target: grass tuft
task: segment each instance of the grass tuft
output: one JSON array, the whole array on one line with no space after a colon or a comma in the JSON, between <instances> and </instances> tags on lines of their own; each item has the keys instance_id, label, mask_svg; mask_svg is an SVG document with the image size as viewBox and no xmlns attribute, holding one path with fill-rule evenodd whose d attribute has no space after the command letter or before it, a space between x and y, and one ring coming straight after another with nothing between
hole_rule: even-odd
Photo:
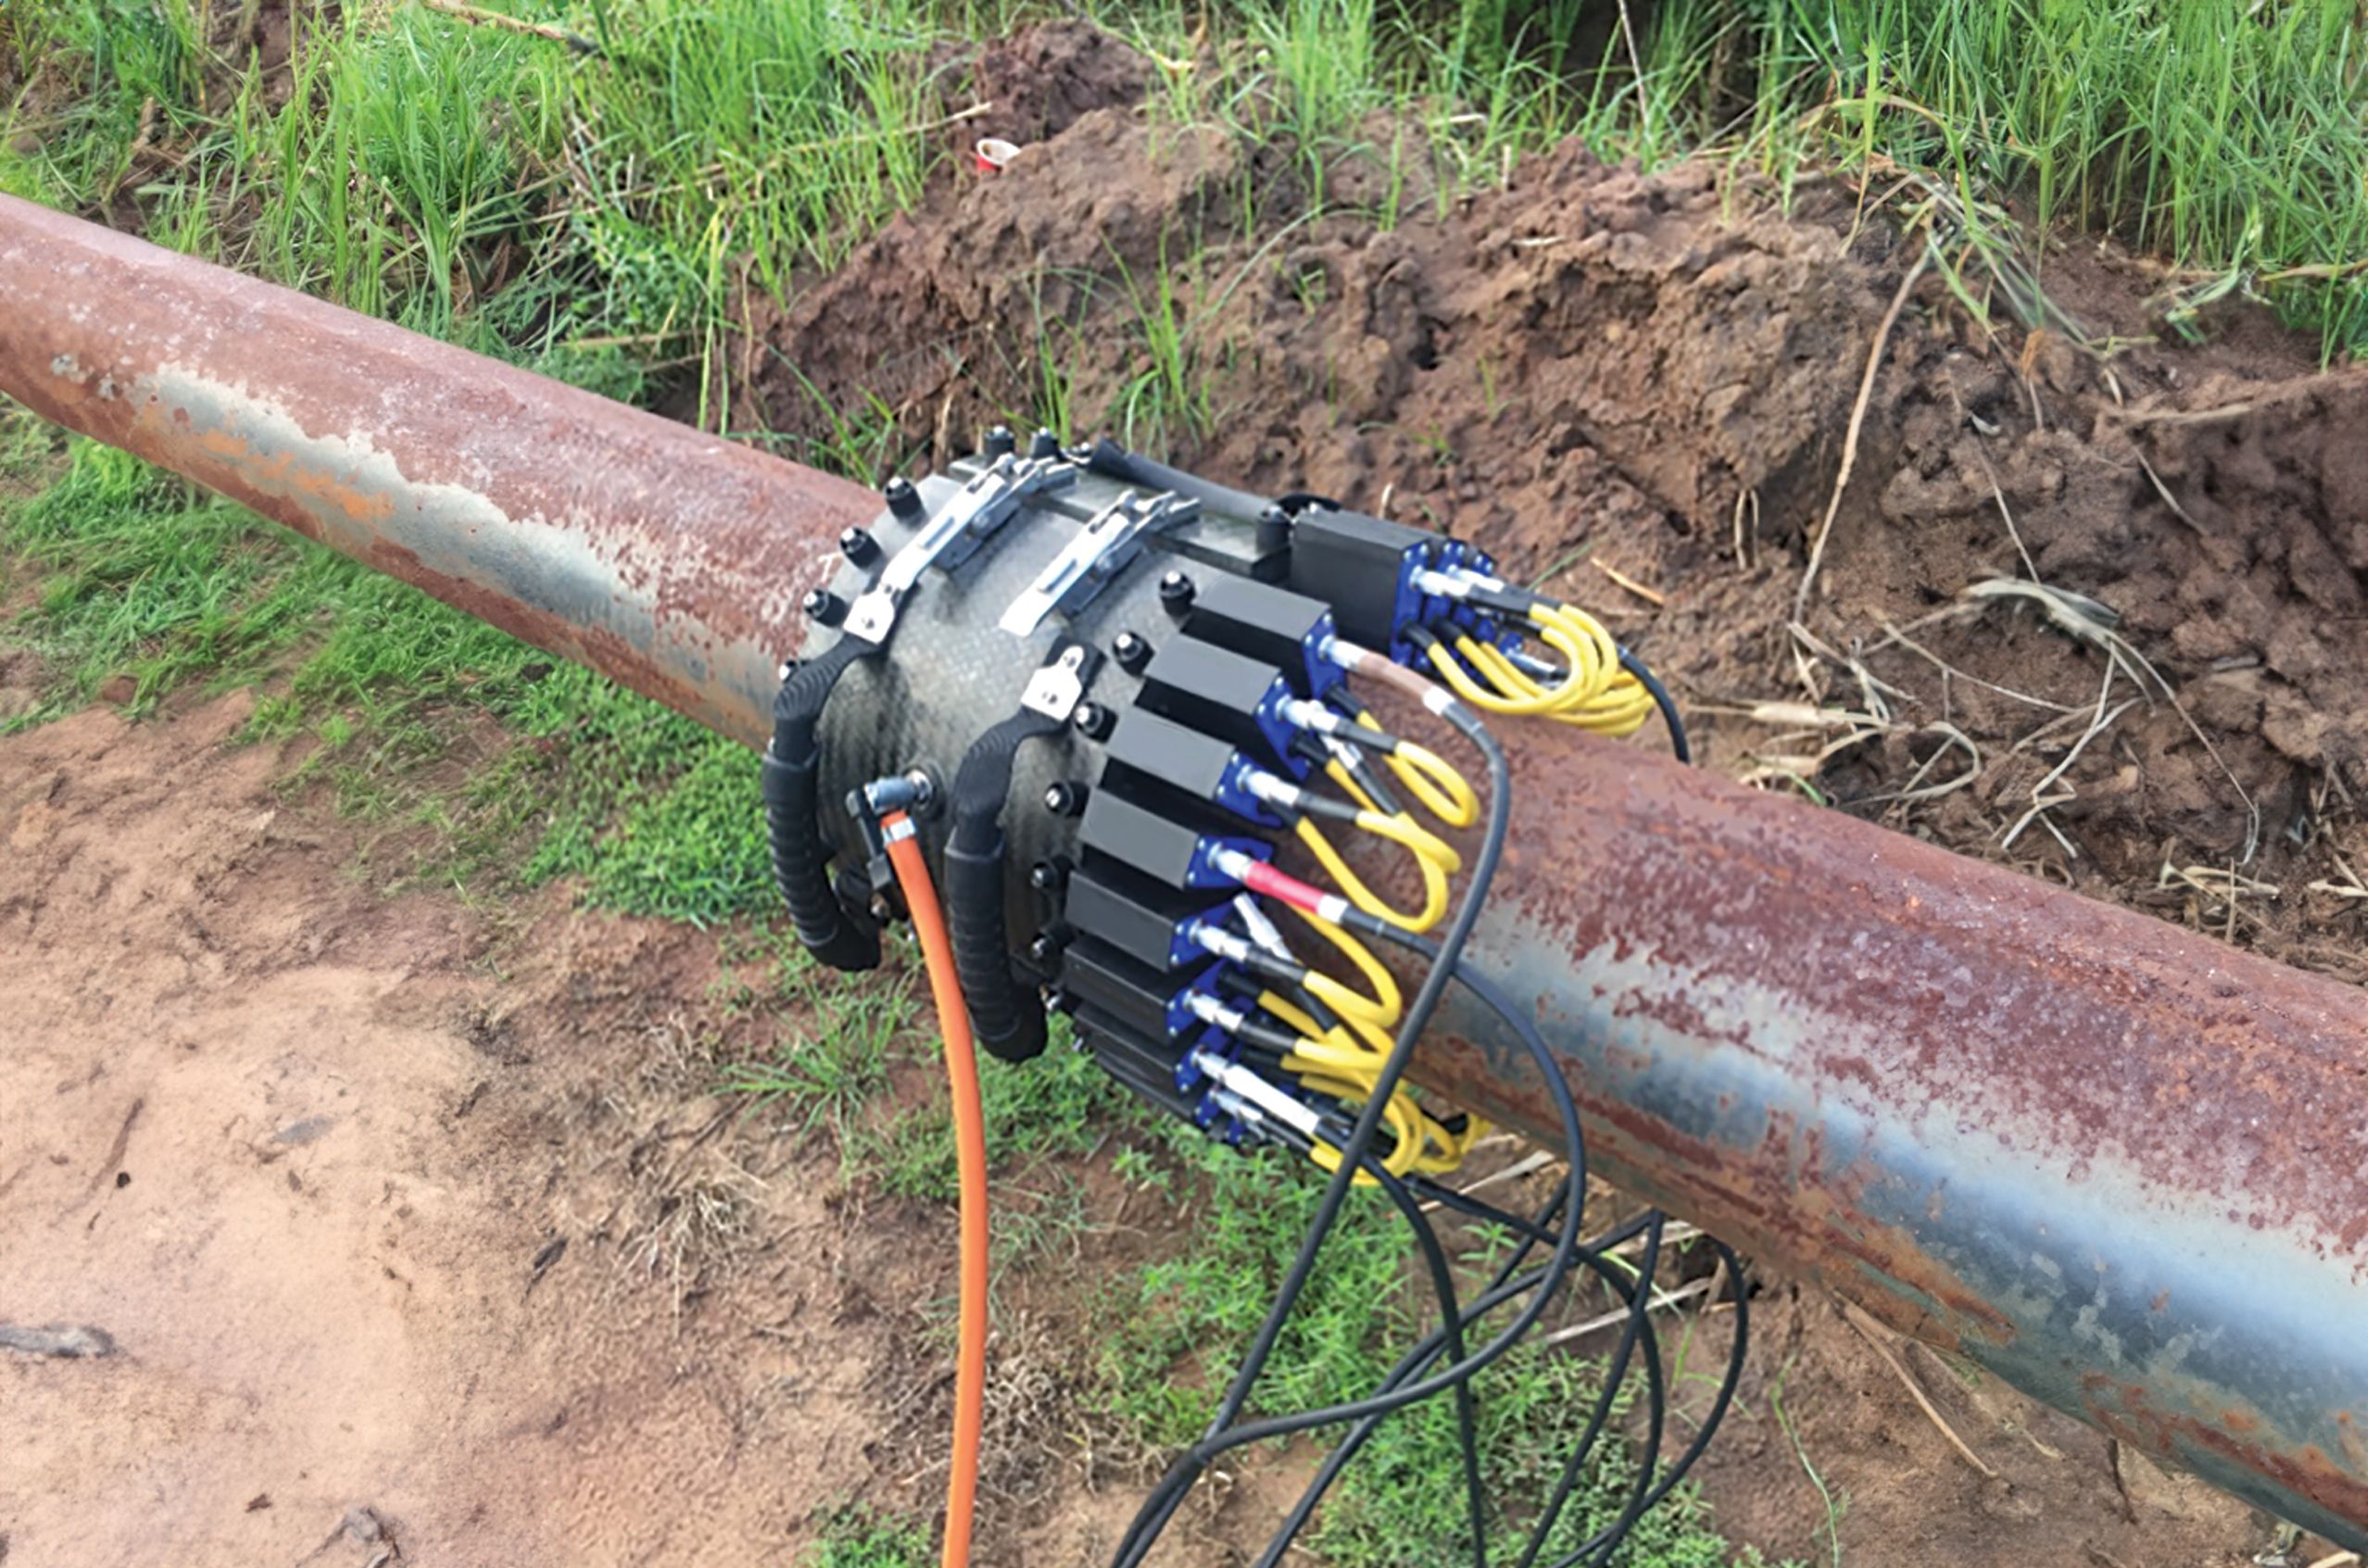
<instances>
[{"instance_id":1,"label":"grass tuft","mask_svg":"<svg viewBox=\"0 0 2368 1568\"><path fill-rule=\"evenodd\" d=\"M800 1568L926 1568L936 1560L930 1549L930 1532L923 1523L855 1504L848 1504L832 1511L822 1519L818 1542L800 1558Z\"/></svg>"}]
</instances>

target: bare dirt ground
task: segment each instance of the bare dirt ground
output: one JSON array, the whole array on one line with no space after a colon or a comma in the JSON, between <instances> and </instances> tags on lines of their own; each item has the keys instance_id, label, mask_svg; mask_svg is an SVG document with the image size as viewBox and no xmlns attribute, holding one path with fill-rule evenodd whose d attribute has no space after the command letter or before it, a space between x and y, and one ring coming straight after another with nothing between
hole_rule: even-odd
<instances>
[{"instance_id":1,"label":"bare dirt ground","mask_svg":"<svg viewBox=\"0 0 2368 1568\"><path fill-rule=\"evenodd\" d=\"M8 852L0 899L10 984L1 1065L0 1318L94 1325L116 1348L104 1361L8 1359L10 1426L42 1438L0 1446L0 1499L13 1562L44 1564L367 1562L379 1544L336 1534L351 1510L370 1510L410 1562L758 1561L795 1537L801 1514L863 1467L863 1433L882 1429L905 1347L841 1270L872 1243L789 1151L741 1190L699 1156L732 1109L700 1099L667 1006L702 983L661 931L573 918L512 935L497 967L485 926L447 899L386 900L340 873L342 852L273 791L286 762L271 749L220 749L246 705L232 697L171 724L134 729L102 709L12 740L0 752ZM767 1240L739 1253L747 1268L784 1270L780 1286L704 1300L705 1260L762 1191ZM860 1268L875 1289L910 1286L892 1257Z\"/></svg>"}]
</instances>

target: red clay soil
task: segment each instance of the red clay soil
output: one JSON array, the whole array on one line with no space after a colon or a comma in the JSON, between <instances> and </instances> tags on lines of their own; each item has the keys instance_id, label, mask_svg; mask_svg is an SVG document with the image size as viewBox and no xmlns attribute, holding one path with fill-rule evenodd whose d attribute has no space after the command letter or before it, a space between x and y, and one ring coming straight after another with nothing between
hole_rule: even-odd
<instances>
[{"instance_id":1,"label":"red clay soil","mask_svg":"<svg viewBox=\"0 0 2368 1568\"><path fill-rule=\"evenodd\" d=\"M865 1289L910 1289L916 1276L812 1175L822 1155L785 1145L745 1170L707 1152L737 1109L697 1093L712 1078L665 1010L712 974L712 952L614 922L564 919L523 945L506 981L485 965L489 933L450 899L385 900L339 872L353 846L274 790L289 761L271 748L221 749L251 703L236 696L171 724L133 726L102 708L0 743L0 939L11 985L0 1042L0 1319L95 1326L117 1348L99 1361L0 1356L11 1438L0 1447L0 1554L29 1565L367 1563L390 1538L403 1562L468 1563L755 1561L850 1474L870 1433L894 1431L883 1393L916 1356ZM689 1311L722 1257L768 1288ZM735 1217L762 1184L768 1239L743 1250ZM752 1443L768 1452L762 1469L735 1467Z\"/></svg>"},{"instance_id":2,"label":"red clay soil","mask_svg":"<svg viewBox=\"0 0 2368 1568\"><path fill-rule=\"evenodd\" d=\"M1689 701L1716 766L1765 778L1800 777L1833 805L2353 980L2368 979L2368 898L2337 892L2368 872L2368 696L2351 669L2368 629L2368 448L2346 435L2368 419L2368 370L2321 373L2311 347L2242 309L2207 322L2215 342L2161 343L2144 270L2085 243L2044 257L2055 327L2025 330L1994 292L1985 327L1930 267L1901 295L1924 243L1854 208L1851 192L1810 183L1780 213L1763 190L1700 163L1644 176L1570 145L1518 166L1507 188L1442 202L1418 143L1345 159L1326 179L1332 215L1305 222L1307 167L1287 148L1112 107L1034 144L1001 176L951 181L783 311L757 307L738 422L826 440L825 406L893 410L907 468L941 460L995 420L1022 421L1043 404L1045 336L1078 433L1147 426L1145 315L1169 280L1208 418L1169 422L1165 457L1268 493L1300 488L1480 540L1525 576L1599 610ZM1798 634L1789 632L1815 536L1851 445L1856 455ZM2034 583L2094 601L2073 635L2028 595ZM1898 300L1861 420L1853 417L1880 325ZM1810 700L1863 721L1804 721ZM1394 199L1394 228L1368 215Z\"/></svg>"},{"instance_id":3,"label":"red clay soil","mask_svg":"<svg viewBox=\"0 0 2368 1568\"><path fill-rule=\"evenodd\" d=\"M354 877L354 830L285 791L291 751L228 744L253 708L241 693L167 722L132 724L104 706L0 742L0 937L9 1003L0 1020L0 1330L94 1330L95 1359L0 1351L0 1562L39 1568L423 1562L462 1567L796 1562L837 1508L858 1498L926 1515L942 1483L951 1379L934 1310L952 1294L952 1216L847 1186L826 1135L714 1090L726 1067L798 1039L810 1020L732 1003L739 981L711 932L571 911L559 897L507 912L423 895L387 899ZM1079 1347L1020 1290L1003 1301L986 1517L996 1535L984 1562L1082 1562L1107 1549L1133 1498L1075 1474L1064 1388Z\"/></svg>"}]
</instances>

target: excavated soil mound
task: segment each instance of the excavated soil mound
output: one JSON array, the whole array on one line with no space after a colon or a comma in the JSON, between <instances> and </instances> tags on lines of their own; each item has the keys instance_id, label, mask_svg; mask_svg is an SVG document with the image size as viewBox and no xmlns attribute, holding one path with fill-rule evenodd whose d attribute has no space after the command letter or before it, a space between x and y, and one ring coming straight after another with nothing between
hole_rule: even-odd
<instances>
[{"instance_id":1,"label":"excavated soil mound","mask_svg":"<svg viewBox=\"0 0 2368 1568\"><path fill-rule=\"evenodd\" d=\"M2368 696L2349 669L2368 626L2368 454L2338 433L2368 416L2368 372L2322 373L2306 347L2243 312L2210 323L2217 341L2188 347L2155 342L2143 269L2085 245L2044 257L2052 328L2019 326L1995 292L1984 322L1884 218L1858 214L1853 192L1810 183L1781 212L1767 193L1703 163L1644 175L1569 144L1518 166L1505 188L1442 202L1429 162L1401 137L1325 171L1326 216L1308 220L1310 165L1288 147L1108 107L1030 144L1002 175L950 182L784 311L753 307L740 420L826 441L834 408L891 410L910 465L941 462L988 424L1064 405L1077 434L1110 429L1226 481L1271 492L1303 488L1483 541L1517 572L1590 606L1675 682L1719 765L2352 979L2367 979L2368 896L2346 896L2368 852L2353 803L2368 791ZM1813 587L1801 587L1847 454L1848 472Z\"/></svg>"}]
</instances>

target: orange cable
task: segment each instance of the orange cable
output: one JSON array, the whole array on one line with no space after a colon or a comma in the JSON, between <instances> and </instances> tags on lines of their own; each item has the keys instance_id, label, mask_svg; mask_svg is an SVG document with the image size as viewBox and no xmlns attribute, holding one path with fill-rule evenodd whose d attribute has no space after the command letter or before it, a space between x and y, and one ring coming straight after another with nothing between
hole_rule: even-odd
<instances>
[{"instance_id":1,"label":"orange cable","mask_svg":"<svg viewBox=\"0 0 2368 1568\"><path fill-rule=\"evenodd\" d=\"M883 836L922 947L944 1043L957 1148L960 1270L957 1374L952 1446L941 1568L966 1568L970 1554L982 1435L988 1330L989 1248L986 1142L975 1042L960 986L944 915L910 819L903 811L890 811L880 819Z\"/></svg>"}]
</instances>

